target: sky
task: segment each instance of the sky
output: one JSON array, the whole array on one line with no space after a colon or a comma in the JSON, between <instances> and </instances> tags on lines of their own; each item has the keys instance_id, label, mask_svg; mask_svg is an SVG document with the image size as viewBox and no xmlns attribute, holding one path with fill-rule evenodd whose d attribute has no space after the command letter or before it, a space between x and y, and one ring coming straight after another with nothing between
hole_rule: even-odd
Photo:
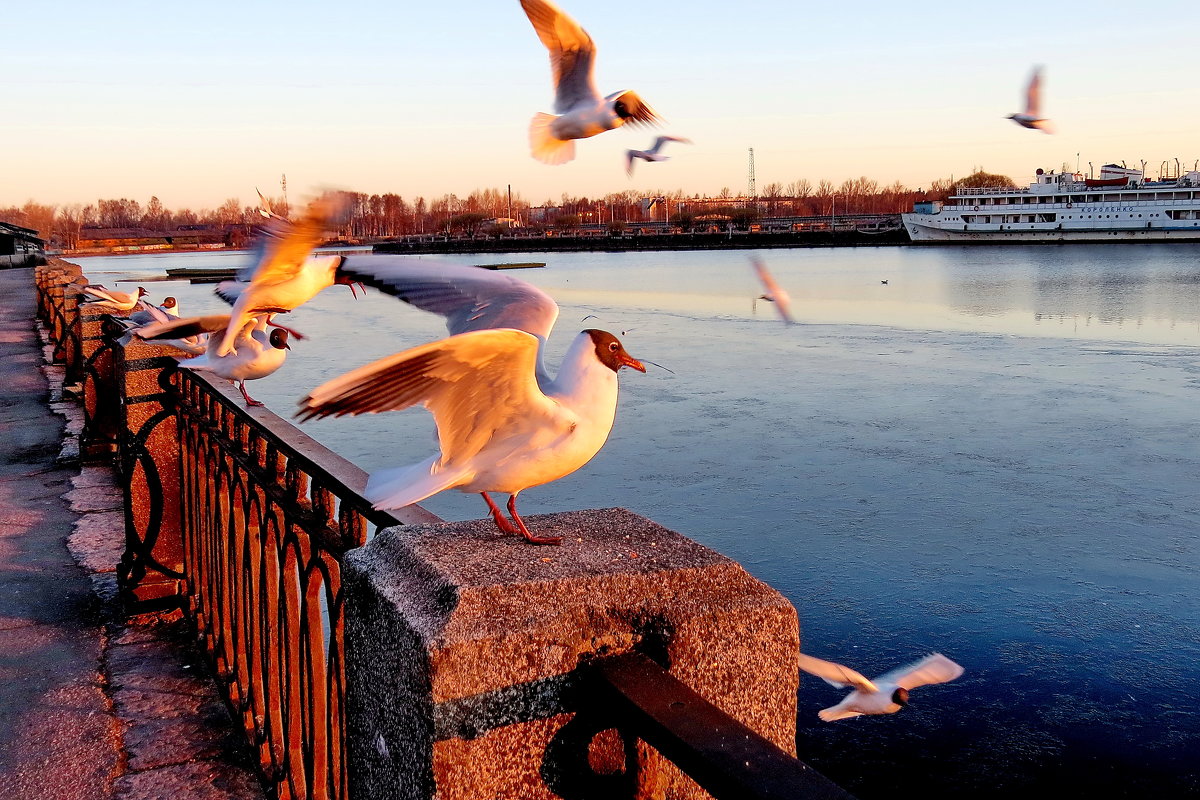
<instances>
[{"instance_id":1,"label":"sky","mask_svg":"<svg viewBox=\"0 0 1200 800\"><path fill-rule=\"evenodd\" d=\"M415 2L260 3L214 0L201 4L26 0L4 10L5 44L0 50L6 112L0 130L0 207L34 201L59 205L127 197L143 204L156 195L167 208L214 208L231 197L251 206L257 188L278 197L283 174L293 203L325 188L428 198L508 186L532 203L630 190L708 195L746 191L749 147L754 149L757 185L827 179L836 184L859 175L916 188L981 168L1025 181L1036 170L1145 160L1153 178L1164 160L1192 167L1200 157L1200 6L1190 0L1165 0L1149 8L1114 2L899 3L870 0L818 4L779 0L656 0L561 1L597 43L596 83L602 94L632 88L667 121L660 132L691 138L694 145L668 145L671 161L638 165L631 180L624 172L624 150L650 146L654 130L622 128L577 143L576 160L550 167L530 158L527 131L533 113L553 110L549 61L517 0ZM1025 84L1034 64L1044 64L1043 112L1059 129L1055 136L1023 129L1003 117L1021 109Z\"/></svg>"}]
</instances>

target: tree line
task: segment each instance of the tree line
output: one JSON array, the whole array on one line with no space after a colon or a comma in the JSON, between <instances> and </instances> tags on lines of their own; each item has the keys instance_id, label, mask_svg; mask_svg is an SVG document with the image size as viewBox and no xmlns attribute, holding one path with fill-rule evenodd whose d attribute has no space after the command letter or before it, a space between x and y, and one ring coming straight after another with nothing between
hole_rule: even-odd
<instances>
[{"instance_id":1,"label":"tree line","mask_svg":"<svg viewBox=\"0 0 1200 800\"><path fill-rule=\"evenodd\" d=\"M474 191L465 197L449 194L430 199L419 197L408 200L395 193L376 194L350 193L350 211L340 235L353 240L385 239L417 234L473 235L500 232L511 224L533 227L596 225L619 226L662 218L646 201L658 199L678 223L706 216L748 216L762 217L897 213L909 210L915 201L945 199L959 186L1013 186L1009 178L980 171L964 178L935 180L928 189L911 189L898 182L883 186L867 176L846 180L837 185L825 179L814 185L805 179L767 183L754 198L734 194L727 186L714 196L689 195L678 190L626 191L595 198L562 195L558 201L547 199L536 207L519 194L495 188ZM232 197L213 210L169 209L154 195L144 205L129 198L99 199L93 204L44 205L31 200L22 205L0 209L0 220L34 230L54 248L73 249L88 230L106 229L160 233L261 224L260 206L247 206ZM292 211L285 196L265 198L273 212L286 217Z\"/></svg>"}]
</instances>

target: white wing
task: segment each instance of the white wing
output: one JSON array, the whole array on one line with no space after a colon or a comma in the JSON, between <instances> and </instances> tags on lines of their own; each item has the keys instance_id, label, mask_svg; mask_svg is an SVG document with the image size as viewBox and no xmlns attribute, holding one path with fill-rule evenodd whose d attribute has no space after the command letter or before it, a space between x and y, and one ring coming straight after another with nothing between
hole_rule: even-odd
<instances>
[{"instance_id":1,"label":"white wing","mask_svg":"<svg viewBox=\"0 0 1200 800\"><path fill-rule=\"evenodd\" d=\"M663 135L656 138L654 143L648 152L657 154L664 144L668 142L673 142L691 144L691 140L686 138Z\"/></svg>"},{"instance_id":2,"label":"white wing","mask_svg":"<svg viewBox=\"0 0 1200 800\"><path fill-rule=\"evenodd\" d=\"M596 49L593 41L584 29L570 17L547 0L521 0L521 4L541 41L549 51L553 82L556 92L555 111L561 115L582 102L597 102L600 96L594 85L592 74Z\"/></svg>"},{"instance_id":3,"label":"white wing","mask_svg":"<svg viewBox=\"0 0 1200 800\"><path fill-rule=\"evenodd\" d=\"M1036 118L1040 116L1040 95L1041 67L1035 67L1031 76L1028 86L1026 96L1026 106L1025 113L1031 117Z\"/></svg>"},{"instance_id":4,"label":"white wing","mask_svg":"<svg viewBox=\"0 0 1200 800\"><path fill-rule=\"evenodd\" d=\"M874 683L856 671L837 663L823 660L801 653L799 657L799 665L800 669L823 679L830 684L840 688L851 687L866 692L873 692L877 690Z\"/></svg>"},{"instance_id":5,"label":"white wing","mask_svg":"<svg viewBox=\"0 0 1200 800\"><path fill-rule=\"evenodd\" d=\"M888 672L874 679L877 684L894 683L896 686L910 690L920 686L951 681L962 675L965 669L940 653L933 653L920 661Z\"/></svg>"},{"instance_id":6,"label":"white wing","mask_svg":"<svg viewBox=\"0 0 1200 800\"><path fill-rule=\"evenodd\" d=\"M754 257L751 263L769 298L773 300L780 315L786 324L795 324L790 309L790 298L786 291L782 289L774 279L761 259Z\"/></svg>"},{"instance_id":7,"label":"white wing","mask_svg":"<svg viewBox=\"0 0 1200 800\"><path fill-rule=\"evenodd\" d=\"M496 440L497 433L536 422L540 430L569 432L575 417L540 391L533 373L539 347L539 340L525 332L507 329L468 332L408 350L361 367L321 385L301 401L300 420L319 417L378 412L401 409L422 403L434 414L446 467L470 458Z\"/></svg>"}]
</instances>

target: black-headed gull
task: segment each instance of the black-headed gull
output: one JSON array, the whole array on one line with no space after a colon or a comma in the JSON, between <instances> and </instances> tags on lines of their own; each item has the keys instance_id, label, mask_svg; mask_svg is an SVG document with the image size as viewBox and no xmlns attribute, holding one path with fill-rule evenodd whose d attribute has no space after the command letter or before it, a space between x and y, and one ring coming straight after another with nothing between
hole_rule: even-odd
<instances>
[{"instance_id":1,"label":"black-headed gull","mask_svg":"<svg viewBox=\"0 0 1200 800\"><path fill-rule=\"evenodd\" d=\"M659 152L665 143L672 142L691 144L691 139L664 135L656 138L652 146L646 150L640 150L630 149L626 151L626 169L627 175L632 176L635 160L639 159L649 162L657 162L669 160L669 156L661 155Z\"/></svg>"},{"instance_id":2,"label":"black-headed gull","mask_svg":"<svg viewBox=\"0 0 1200 800\"><path fill-rule=\"evenodd\" d=\"M752 302L752 311L756 306L756 301L760 299L774 303L783 321L788 325L795 324L790 312L790 298L786 291L779 286L768 270L764 262L759 257L751 257L751 263L766 292L757 296Z\"/></svg>"},{"instance_id":3,"label":"black-headed gull","mask_svg":"<svg viewBox=\"0 0 1200 800\"><path fill-rule=\"evenodd\" d=\"M363 495L378 509L398 509L450 488L481 493L497 526L507 534L520 534L535 544L557 544L559 539L531 534L515 508L519 492L561 478L586 464L603 447L614 422L618 390L617 372L625 366L644 372L642 363L630 356L612 333L591 329L578 334L565 355L557 375L551 379L542 364L542 347L559 312L556 303L540 289L510 276L473 267L447 266L386 257L347 257L341 272L423 309L445 315L451 336L368 364L319 386L301 401L300 419L389 411L423 403L435 416L441 452L417 464L374 472ZM487 492L508 493L509 522Z\"/></svg>"},{"instance_id":4,"label":"black-headed gull","mask_svg":"<svg viewBox=\"0 0 1200 800\"><path fill-rule=\"evenodd\" d=\"M940 653L934 653L915 663L888 672L871 681L851 668L800 653L800 669L822 678L828 683L839 688L853 687L853 691L838 704L820 711L818 715L824 722L865 715L892 714L909 704L909 691L924 685L948 682L961 676L964 671L962 667Z\"/></svg>"},{"instance_id":5,"label":"black-headed gull","mask_svg":"<svg viewBox=\"0 0 1200 800\"><path fill-rule=\"evenodd\" d=\"M142 287L137 287L136 292L130 293L109 290L101 284L83 286L80 291L90 299L81 304L90 309L101 308L119 311L130 311L137 307L142 297L149 293Z\"/></svg>"},{"instance_id":6,"label":"black-headed gull","mask_svg":"<svg viewBox=\"0 0 1200 800\"><path fill-rule=\"evenodd\" d=\"M334 224L346 207L347 199L344 194L335 192L322 195L309 205L298 221L293 222L275 216L269 224L258 261L248 276L248 281L238 280L221 282L215 290L220 297L233 305L231 312L232 324L227 327L217 344L216 355L227 356L236 350L236 338L249 320L262 314L272 315L293 310L336 282L335 272L341 261L341 256L311 256L312 250L323 242L325 231ZM295 331L284 328L298 339L304 338Z\"/></svg>"},{"instance_id":7,"label":"black-headed gull","mask_svg":"<svg viewBox=\"0 0 1200 800\"><path fill-rule=\"evenodd\" d=\"M128 317L134 324L143 325L155 322L168 322L179 318L179 305L177 299L171 295L163 299L162 304L156 305L141 300L140 306L141 310L135 312Z\"/></svg>"},{"instance_id":8,"label":"black-headed gull","mask_svg":"<svg viewBox=\"0 0 1200 800\"><path fill-rule=\"evenodd\" d=\"M1024 112L1012 114L1007 117L1023 127L1030 129L1036 129L1048 134L1055 133L1050 120L1040 117L1040 100L1041 66L1034 67L1026 92L1026 103Z\"/></svg>"},{"instance_id":9,"label":"black-headed gull","mask_svg":"<svg viewBox=\"0 0 1200 800\"><path fill-rule=\"evenodd\" d=\"M529 131L532 155L539 161L555 165L571 161L575 156L574 140L593 136L625 124L654 126L659 120L653 110L633 91L625 90L601 97L594 84L593 72L596 47L589 34L565 13L547 0L521 0L521 4L541 41L549 51L555 95L554 114L538 113L533 118Z\"/></svg>"},{"instance_id":10,"label":"black-headed gull","mask_svg":"<svg viewBox=\"0 0 1200 800\"><path fill-rule=\"evenodd\" d=\"M180 368L210 371L235 383L248 406L263 406L261 402L250 397L245 388L245 381L266 377L282 367L289 347L287 330L279 328L267 331L267 314L251 318L234 333L237 350L227 355L221 355L216 352L215 344L220 341L231 323L231 315L216 315L152 323L132 330L133 334L145 340L168 344L190 353L196 353L196 348L180 346L179 342L185 342L191 337L207 336L207 347L196 358L180 359Z\"/></svg>"}]
</instances>

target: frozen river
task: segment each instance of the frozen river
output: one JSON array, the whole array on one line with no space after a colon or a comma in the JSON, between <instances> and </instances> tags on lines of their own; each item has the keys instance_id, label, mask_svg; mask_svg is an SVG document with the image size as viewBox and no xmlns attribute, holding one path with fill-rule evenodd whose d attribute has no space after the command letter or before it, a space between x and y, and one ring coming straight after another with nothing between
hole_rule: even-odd
<instances>
[{"instance_id":1,"label":"frozen river","mask_svg":"<svg viewBox=\"0 0 1200 800\"><path fill-rule=\"evenodd\" d=\"M571 476L521 495L523 514L619 504L727 554L787 596L799 610L805 651L874 675L936 649L967 668L960 681L914 692L913 705L895 716L822 724L815 713L842 695L816 678L804 680L799 699L800 756L863 798L884 798L905 790L928 797L1003 796L1059 790L1064 797L1173 797L1200 792L1200 422L1200 245L1077 246L773 250L761 254L793 299L799 326L784 327L766 302L750 309L758 288L744 252L586 253L456 257L457 262L546 261L549 267L513 273L550 291L563 309L547 352L552 369L577 329L594 325L621 335L628 350L674 371L623 372L621 406L610 442L590 464ZM440 320L377 293L356 302L338 286L291 315L288 324L312 336L296 344L283 370L250 386L251 393L288 418L304 392L354 366L445 334ZM311 422L304 429L367 470L419 460L433 451L428 413L416 408L399 414ZM245 255L224 253L78 259L93 281L163 273L167 266L237 265ZM210 286L146 282L153 300L174 293L187 313L220 312ZM422 504L447 519L482 517L480 498L446 492Z\"/></svg>"}]
</instances>

